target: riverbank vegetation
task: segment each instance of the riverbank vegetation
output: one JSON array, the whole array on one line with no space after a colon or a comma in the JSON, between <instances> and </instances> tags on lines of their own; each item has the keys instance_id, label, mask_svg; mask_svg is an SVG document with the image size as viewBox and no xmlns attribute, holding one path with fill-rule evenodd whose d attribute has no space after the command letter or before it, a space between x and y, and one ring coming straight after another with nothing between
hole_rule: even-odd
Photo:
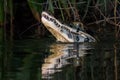
<instances>
[{"instance_id":1,"label":"riverbank vegetation","mask_svg":"<svg viewBox=\"0 0 120 80\"><path fill-rule=\"evenodd\" d=\"M34 0L22 0L18 1L8 0L1 0L0 5L0 25L2 26L1 29L3 29L4 37L5 37L11 40L14 39L23 38L40 37L48 35L49 33L43 25L42 26L41 19L41 13L42 11L46 11L51 13L58 19L63 22L68 24L69 25L76 21L82 23L87 31L96 36L96 38L100 39L100 40L104 37L113 35L116 40L120 37L119 35L120 31L120 21L119 23L120 17L120 4L119 0L77 0Z\"/></svg>"}]
</instances>

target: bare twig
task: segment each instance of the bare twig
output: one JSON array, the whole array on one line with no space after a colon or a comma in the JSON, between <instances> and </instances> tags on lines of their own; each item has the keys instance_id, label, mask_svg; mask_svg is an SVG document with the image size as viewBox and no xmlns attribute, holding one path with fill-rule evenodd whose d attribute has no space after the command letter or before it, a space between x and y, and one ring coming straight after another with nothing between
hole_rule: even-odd
<instances>
[{"instance_id":1,"label":"bare twig","mask_svg":"<svg viewBox=\"0 0 120 80\"><path fill-rule=\"evenodd\" d=\"M100 24L102 22L108 21L106 22L111 22L111 21L109 21L114 19L114 17L109 17L111 18L107 18L100 20L87 24L88 25L96 24ZM120 19L120 17L116 17L116 19ZM114 26L115 24L112 20L112 24L114 23ZM117 23L116 25L119 26Z\"/></svg>"},{"instance_id":2,"label":"bare twig","mask_svg":"<svg viewBox=\"0 0 120 80\"><path fill-rule=\"evenodd\" d=\"M117 9L116 11L117 5L117 0L115 0L114 5L114 21L116 25L117 21L116 18L117 14L116 16ZM117 32L117 28L115 24L115 32Z\"/></svg>"},{"instance_id":3,"label":"bare twig","mask_svg":"<svg viewBox=\"0 0 120 80\"><path fill-rule=\"evenodd\" d=\"M37 5L40 5L49 4L45 2L44 3L40 3L33 1L28 0L29 2Z\"/></svg>"},{"instance_id":4,"label":"bare twig","mask_svg":"<svg viewBox=\"0 0 120 80\"><path fill-rule=\"evenodd\" d=\"M71 7L63 8L54 7L54 9L73 9L75 7Z\"/></svg>"},{"instance_id":5,"label":"bare twig","mask_svg":"<svg viewBox=\"0 0 120 80\"><path fill-rule=\"evenodd\" d=\"M40 25L40 23L35 23L37 24L34 24L29 27L21 33L20 32L19 36L23 35L26 31L35 26Z\"/></svg>"}]
</instances>

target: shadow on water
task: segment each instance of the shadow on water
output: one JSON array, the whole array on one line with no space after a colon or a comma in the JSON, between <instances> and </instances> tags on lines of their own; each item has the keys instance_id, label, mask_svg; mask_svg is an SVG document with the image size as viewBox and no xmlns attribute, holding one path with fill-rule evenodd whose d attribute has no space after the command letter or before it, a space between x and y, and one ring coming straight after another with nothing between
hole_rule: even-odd
<instances>
[{"instance_id":1,"label":"shadow on water","mask_svg":"<svg viewBox=\"0 0 120 80\"><path fill-rule=\"evenodd\" d=\"M95 43L56 43L48 39L44 39L40 40L30 39L32 40L26 40L14 41L13 45L8 45L4 46L3 53L0 53L1 57L0 55L0 80L47 80L94 80L119 80L120 78L118 75L120 74L120 53L119 55L120 49L120 43L105 43L101 42Z\"/></svg>"}]
</instances>

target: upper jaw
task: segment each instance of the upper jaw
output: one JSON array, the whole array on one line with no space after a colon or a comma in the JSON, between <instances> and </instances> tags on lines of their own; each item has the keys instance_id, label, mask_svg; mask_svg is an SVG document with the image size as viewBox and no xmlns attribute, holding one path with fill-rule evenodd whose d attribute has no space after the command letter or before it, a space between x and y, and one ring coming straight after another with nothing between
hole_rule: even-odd
<instances>
[{"instance_id":1,"label":"upper jaw","mask_svg":"<svg viewBox=\"0 0 120 80\"><path fill-rule=\"evenodd\" d=\"M44 17L48 14L46 12L42 12L42 17Z\"/></svg>"}]
</instances>

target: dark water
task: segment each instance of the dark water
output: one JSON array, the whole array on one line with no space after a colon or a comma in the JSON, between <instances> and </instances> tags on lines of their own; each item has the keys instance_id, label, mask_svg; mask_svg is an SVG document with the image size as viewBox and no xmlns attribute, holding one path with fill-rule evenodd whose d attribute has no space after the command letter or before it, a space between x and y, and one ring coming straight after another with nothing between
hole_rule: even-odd
<instances>
[{"instance_id":1,"label":"dark water","mask_svg":"<svg viewBox=\"0 0 120 80\"><path fill-rule=\"evenodd\" d=\"M87 43L57 43L51 40L47 39L39 40L32 39L30 40L21 40L15 41L12 43L5 45L2 48L1 46L0 59L0 80L120 80L120 76L119 78L120 72L120 44L116 42L107 42Z\"/></svg>"}]
</instances>

